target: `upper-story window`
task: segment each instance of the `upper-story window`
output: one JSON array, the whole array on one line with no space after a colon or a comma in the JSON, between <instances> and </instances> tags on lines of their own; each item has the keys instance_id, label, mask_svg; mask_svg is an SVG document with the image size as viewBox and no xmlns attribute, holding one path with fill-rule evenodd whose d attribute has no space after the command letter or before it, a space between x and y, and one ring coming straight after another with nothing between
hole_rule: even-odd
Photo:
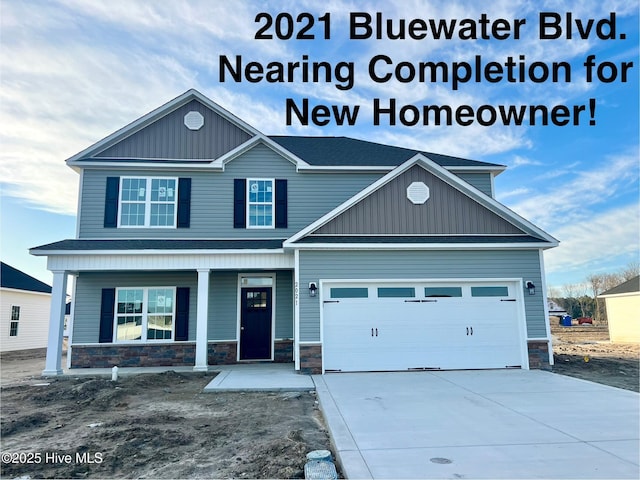
<instances>
[{"instance_id":1,"label":"upper-story window","mask_svg":"<svg viewBox=\"0 0 640 480\"><path fill-rule=\"evenodd\" d=\"M163 227L176 228L176 223L178 194L177 189L178 183L177 178L155 178L133 177L121 177L120 196L119 227Z\"/></svg>"},{"instance_id":2,"label":"upper-story window","mask_svg":"<svg viewBox=\"0 0 640 480\"><path fill-rule=\"evenodd\" d=\"M247 179L247 226L250 228L274 228L274 179Z\"/></svg>"}]
</instances>

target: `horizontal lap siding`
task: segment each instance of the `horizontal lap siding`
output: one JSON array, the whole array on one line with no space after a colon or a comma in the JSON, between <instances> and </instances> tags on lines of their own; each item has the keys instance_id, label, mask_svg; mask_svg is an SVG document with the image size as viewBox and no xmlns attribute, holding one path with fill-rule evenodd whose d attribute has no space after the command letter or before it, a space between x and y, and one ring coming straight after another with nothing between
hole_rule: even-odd
<instances>
[{"instance_id":1,"label":"horizontal lap siding","mask_svg":"<svg viewBox=\"0 0 640 480\"><path fill-rule=\"evenodd\" d=\"M293 339L293 280L291 271L279 271L276 275L276 312L275 335L275 339Z\"/></svg>"},{"instance_id":2,"label":"horizontal lap siding","mask_svg":"<svg viewBox=\"0 0 640 480\"><path fill-rule=\"evenodd\" d=\"M126 171L110 170L86 170L83 179L82 204L79 221L80 227L80 238L217 238L284 238L292 235L372 183L381 177L384 173L351 173L347 174L297 173L294 165L266 147L258 146L226 165L225 172L207 172L199 171L174 173L149 170ZM131 176L147 176L151 175L188 177L192 178L191 214L190 229L103 228L106 177L122 175ZM288 229L233 229L233 178L253 178L288 179Z\"/></svg>"},{"instance_id":3,"label":"horizontal lap siding","mask_svg":"<svg viewBox=\"0 0 640 480\"><path fill-rule=\"evenodd\" d=\"M520 278L532 281L537 287L535 296L524 295L527 321L527 333L530 338L546 337L545 312L542 298L540 264L537 250L520 251L322 251L300 251L300 286L306 286L309 282L330 279L387 279L474 278ZM320 294L312 298L301 287L300 304L300 341L320 341Z\"/></svg>"},{"instance_id":4,"label":"horizontal lap siding","mask_svg":"<svg viewBox=\"0 0 640 480\"><path fill-rule=\"evenodd\" d=\"M162 286L177 287L190 287L189 310L189 322L188 339L193 342L196 337L197 289L197 277L195 272L153 273L149 272L139 273L113 273L80 273L76 284L75 307L72 342L77 344L84 343L99 343L99 329L101 294L103 288L136 287L158 287Z\"/></svg>"},{"instance_id":5,"label":"horizontal lap siding","mask_svg":"<svg viewBox=\"0 0 640 480\"><path fill-rule=\"evenodd\" d=\"M458 177L470 184L482 192L491 197L493 197L492 185L491 178L491 174L487 173L455 173Z\"/></svg>"},{"instance_id":6,"label":"horizontal lap siding","mask_svg":"<svg viewBox=\"0 0 640 480\"><path fill-rule=\"evenodd\" d=\"M238 273L230 271L228 272L212 272L210 280L209 308L208 323L208 339L217 341L230 340L235 340L237 336L237 305Z\"/></svg>"}]
</instances>

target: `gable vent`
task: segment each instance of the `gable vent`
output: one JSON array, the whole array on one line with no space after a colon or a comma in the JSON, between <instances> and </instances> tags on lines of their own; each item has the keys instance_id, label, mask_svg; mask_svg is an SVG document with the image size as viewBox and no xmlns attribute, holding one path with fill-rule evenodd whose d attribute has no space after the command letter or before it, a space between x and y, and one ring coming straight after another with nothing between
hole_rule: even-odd
<instances>
[{"instance_id":1,"label":"gable vent","mask_svg":"<svg viewBox=\"0 0 640 480\"><path fill-rule=\"evenodd\" d=\"M187 128L195 131L200 129L204 124L204 118L202 114L196 111L189 111L184 117L184 123Z\"/></svg>"},{"instance_id":2,"label":"gable vent","mask_svg":"<svg viewBox=\"0 0 640 480\"><path fill-rule=\"evenodd\" d=\"M430 193L427 185L422 182L412 182L407 188L407 198L414 204L424 204L429 198Z\"/></svg>"}]
</instances>

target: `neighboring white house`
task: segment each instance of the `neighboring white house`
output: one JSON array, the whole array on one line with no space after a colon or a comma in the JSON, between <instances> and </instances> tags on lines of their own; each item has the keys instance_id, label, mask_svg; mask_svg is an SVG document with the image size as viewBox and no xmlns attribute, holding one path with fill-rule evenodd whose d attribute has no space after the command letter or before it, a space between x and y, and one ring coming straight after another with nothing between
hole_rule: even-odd
<instances>
[{"instance_id":1,"label":"neighboring white house","mask_svg":"<svg viewBox=\"0 0 640 480\"><path fill-rule=\"evenodd\" d=\"M47 345L52 287L4 263L1 263L0 280L0 352L43 348Z\"/></svg>"},{"instance_id":2,"label":"neighboring white house","mask_svg":"<svg viewBox=\"0 0 640 480\"><path fill-rule=\"evenodd\" d=\"M637 276L613 288L602 293L598 298L604 298L606 307L609 329L610 341L620 343L640 343L640 276Z\"/></svg>"}]
</instances>

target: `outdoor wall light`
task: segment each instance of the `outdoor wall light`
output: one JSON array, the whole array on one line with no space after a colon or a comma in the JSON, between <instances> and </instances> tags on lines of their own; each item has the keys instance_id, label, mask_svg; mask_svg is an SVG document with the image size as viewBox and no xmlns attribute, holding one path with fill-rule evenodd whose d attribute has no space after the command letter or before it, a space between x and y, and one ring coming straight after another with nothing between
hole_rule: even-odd
<instances>
[{"instance_id":1,"label":"outdoor wall light","mask_svg":"<svg viewBox=\"0 0 640 480\"><path fill-rule=\"evenodd\" d=\"M526 288L528 289L529 295L535 295L535 286L532 281L527 281L526 284Z\"/></svg>"},{"instance_id":2,"label":"outdoor wall light","mask_svg":"<svg viewBox=\"0 0 640 480\"><path fill-rule=\"evenodd\" d=\"M309 293L310 297L315 297L318 289L316 283L314 282L310 282L309 285Z\"/></svg>"}]
</instances>

